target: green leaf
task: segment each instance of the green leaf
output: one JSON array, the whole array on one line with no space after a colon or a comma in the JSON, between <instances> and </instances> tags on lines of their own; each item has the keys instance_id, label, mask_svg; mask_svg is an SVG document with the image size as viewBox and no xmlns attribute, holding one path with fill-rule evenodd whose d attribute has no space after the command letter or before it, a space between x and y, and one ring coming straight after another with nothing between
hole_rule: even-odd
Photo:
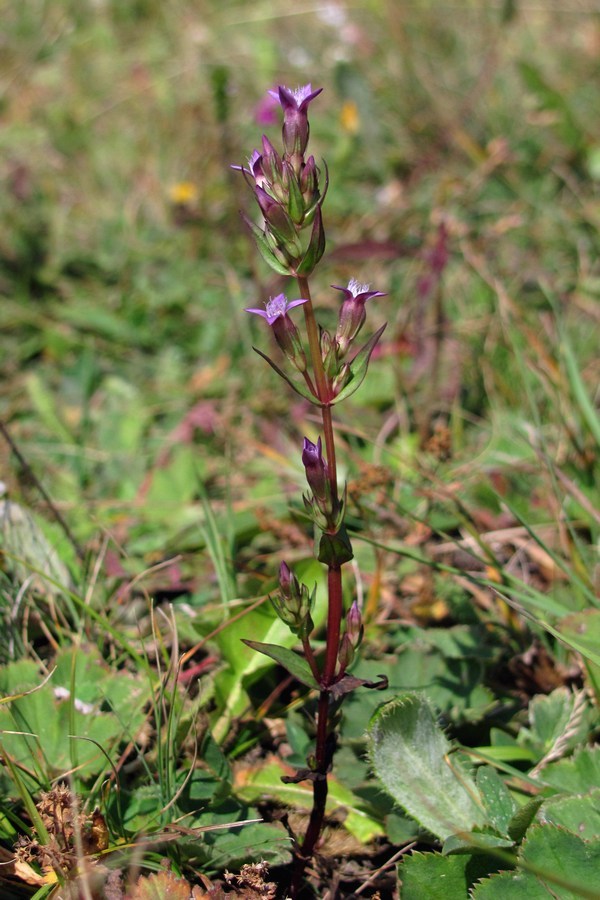
<instances>
[{"instance_id":1,"label":"green leaf","mask_svg":"<svg viewBox=\"0 0 600 900\"><path fill-rule=\"evenodd\" d=\"M518 900L524 899L531 900L574 900L582 897L594 900L598 897L598 890L600 866L600 841L586 842L574 834L554 826L536 826L530 829L518 861L523 867L524 871L494 875L479 884L472 893L473 900Z\"/></svg>"},{"instance_id":2,"label":"green leaf","mask_svg":"<svg viewBox=\"0 0 600 900\"><path fill-rule=\"evenodd\" d=\"M476 780L490 824L501 834L508 835L509 824L518 808L517 804L507 788L504 782L492 766L481 766L477 771Z\"/></svg>"},{"instance_id":3,"label":"green leaf","mask_svg":"<svg viewBox=\"0 0 600 900\"><path fill-rule=\"evenodd\" d=\"M403 900L466 900L469 884L466 871L471 859L467 855L446 857L436 853L424 853L416 852L407 857L399 867L398 875L401 881L401 896Z\"/></svg>"},{"instance_id":4,"label":"green leaf","mask_svg":"<svg viewBox=\"0 0 600 900\"><path fill-rule=\"evenodd\" d=\"M534 876L526 872L504 873L492 876L479 883L473 890L470 896L474 900L553 900L557 900L556 896L547 891Z\"/></svg>"},{"instance_id":5,"label":"green leaf","mask_svg":"<svg viewBox=\"0 0 600 900\"><path fill-rule=\"evenodd\" d=\"M554 826L534 826L528 831L521 855L522 861L535 867L543 873L536 875L540 881L554 892L560 886L560 900L570 900L579 896L597 897L600 884L600 841L586 842L576 835Z\"/></svg>"},{"instance_id":6,"label":"green leaf","mask_svg":"<svg viewBox=\"0 0 600 900\"><path fill-rule=\"evenodd\" d=\"M290 274L290 269L276 257L265 235L261 229L244 216L244 220L251 231L259 251L262 257L267 264L279 274L289 276Z\"/></svg>"},{"instance_id":7,"label":"green leaf","mask_svg":"<svg viewBox=\"0 0 600 900\"><path fill-rule=\"evenodd\" d=\"M449 756L452 746L438 725L430 705L424 694L403 694L379 709L372 719L368 734L369 754L374 771L392 797L424 827L443 840L458 832L470 832L474 827L485 823L485 817L477 788L470 775L462 766L457 756Z\"/></svg>"},{"instance_id":8,"label":"green leaf","mask_svg":"<svg viewBox=\"0 0 600 900\"><path fill-rule=\"evenodd\" d=\"M313 394L305 383L300 381L296 381L291 378L272 360L264 353L253 346L254 351L260 355L283 380L299 395L308 400L313 404L318 406L322 406L319 400Z\"/></svg>"},{"instance_id":9,"label":"green leaf","mask_svg":"<svg viewBox=\"0 0 600 900\"><path fill-rule=\"evenodd\" d=\"M263 643L245 639L243 639L243 643L255 650L269 657L277 662L281 665L300 682L312 688L318 688L319 687L306 660L290 649L276 645Z\"/></svg>"},{"instance_id":10,"label":"green leaf","mask_svg":"<svg viewBox=\"0 0 600 900\"><path fill-rule=\"evenodd\" d=\"M11 575L19 586L31 579L27 584L43 597L60 594L60 589L69 590L70 580L68 571L55 547L51 545L35 518L26 508L8 500L0 500L0 550L7 551L2 556L2 565Z\"/></svg>"},{"instance_id":11,"label":"green leaf","mask_svg":"<svg viewBox=\"0 0 600 900\"><path fill-rule=\"evenodd\" d=\"M530 703L529 710L530 728L521 728L518 737L518 742L531 749L541 757L545 755L552 747L558 738L564 736L568 726L572 734L566 749L576 746L588 733L588 720L583 716L577 728L573 728L568 724L572 721L575 699L574 694L565 687L559 687L548 695L536 695Z\"/></svg>"},{"instance_id":12,"label":"green leaf","mask_svg":"<svg viewBox=\"0 0 600 900\"><path fill-rule=\"evenodd\" d=\"M351 376L349 381L332 402L332 405L336 404L352 395L360 386L366 375L370 357L378 341L386 327L384 323L358 352L350 364L350 368Z\"/></svg>"},{"instance_id":13,"label":"green leaf","mask_svg":"<svg viewBox=\"0 0 600 900\"><path fill-rule=\"evenodd\" d=\"M468 854L486 852L491 850L504 849L509 849L514 846L514 842L510 840L493 833L478 831L451 835L444 843L442 850L443 855L449 855L469 853Z\"/></svg>"},{"instance_id":14,"label":"green leaf","mask_svg":"<svg viewBox=\"0 0 600 900\"><path fill-rule=\"evenodd\" d=\"M0 729L4 751L22 768L28 786L34 787L28 773L35 772L42 784L76 768L79 778L87 779L104 771L110 766L106 754L110 757L122 741L132 740L145 720L144 705L149 698L150 688L146 680L121 671L112 672L103 665L96 650L88 648L61 653L57 658L55 671L49 681L37 690L0 707ZM38 686L42 680L36 664L25 661L8 665L0 669L0 694L12 696ZM74 683L76 696L69 694Z\"/></svg>"},{"instance_id":15,"label":"green leaf","mask_svg":"<svg viewBox=\"0 0 600 900\"><path fill-rule=\"evenodd\" d=\"M543 801L543 797L534 797L517 810L508 825L508 834L516 843L520 843L533 820L539 808Z\"/></svg>"},{"instance_id":16,"label":"green leaf","mask_svg":"<svg viewBox=\"0 0 600 900\"><path fill-rule=\"evenodd\" d=\"M538 814L538 819L541 824L550 824L561 826L576 835L586 840L600 838L600 788L596 788L586 795L553 797L546 800L540 808Z\"/></svg>"},{"instance_id":17,"label":"green leaf","mask_svg":"<svg viewBox=\"0 0 600 900\"><path fill-rule=\"evenodd\" d=\"M236 795L247 802L253 802L266 795L295 808L307 809L312 807L313 789L309 782L291 783L281 783L281 776L290 775L291 771L282 761L273 759L257 767L253 766L243 770L238 768L236 772L239 783L235 785ZM341 806L346 813L343 822L345 829L364 844L384 834L382 824L367 811L360 798L330 775L327 802L327 812L339 811Z\"/></svg>"},{"instance_id":18,"label":"green leaf","mask_svg":"<svg viewBox=\"0 0 600 900\"><path fill-rule=\"evenodd\" d=\"M592 747L587 747L568 759L564 759L548 764L543 771L543 779L546 784L550 784L558 790L570 793L585 793L600 783L600 746L596 745Z\"/></svg>"}]
</instances>

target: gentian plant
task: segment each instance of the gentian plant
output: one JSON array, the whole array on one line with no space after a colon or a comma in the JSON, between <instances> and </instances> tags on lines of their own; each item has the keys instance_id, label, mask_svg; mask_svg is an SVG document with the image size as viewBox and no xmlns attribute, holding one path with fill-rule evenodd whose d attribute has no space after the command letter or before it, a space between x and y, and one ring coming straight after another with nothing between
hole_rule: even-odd
<instances>
[{"instance_id":1,"label":"gentian plant","mask_svg":"<svg viewBox=\"0 0 600 900\"><path fill-rule=\"evenodd\" d=\"M343 566L354 557L345 524L346 492L338 483L332 408L357 390L366 375L370 356L386 325L382 326L360 348L355 345L365 322L367 301L385 295L352 278L347 287L335 287L343 294L334 335L317 325L308 279L326 250L322 210L328 183L326 166L324 180L312 154L307 156L309 137L308 105L322 92L309 84L294 90L281 86L270 94L278 100L283 112L282 153L263 135L262 151L254 150L246 166L238 167L251 188L263 218L260 226L246 219L263 259L279 274L297 280L296 299L288 300L283 293L268 299L262 308L248 307L247 312L263 317L288 362L285 370L261 351L257 351L294 390L320 410L323 431L315 443L305 437L301 453L308 489L302 500L316 531L315 554L327 570L327 615L324 659L319 658L311 643L315 590L300 582L285 561L279 569L279 592L271 599L276 613L302 643L302 656L284 647L247 640L246 644L276 660L301 682L318 691L315 745L306 765L287 781L312 781L313 806L304 836L293 835L294 866L289 895L296 897L301 886L305 867L315 852L323 828L330 771L336 744L335 712L344 695L357 687L386 688L387 679L369 683L348 673L364 634L361 613L356 599L345 612L342 587ZM304 316L304 330L295 323L290 314L301 306Z\"/></svg>"}]
</instances>

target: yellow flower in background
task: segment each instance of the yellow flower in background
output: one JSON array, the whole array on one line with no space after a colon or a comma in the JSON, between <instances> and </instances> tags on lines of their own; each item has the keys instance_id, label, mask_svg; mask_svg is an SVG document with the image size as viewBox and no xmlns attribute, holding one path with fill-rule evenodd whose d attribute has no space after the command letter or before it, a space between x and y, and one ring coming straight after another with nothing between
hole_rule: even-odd
<instances>
[{"instance_id":1,"label":"yellow flower in background","mask_svg":"<svg viewBox=\"0 0 600 900\"><path fill-rule=\"evenodd\" d=\"M343 103L340 113L340 123L342 127L347 133L352 134L358 133L360 125L360 119L357 105L354 101L348 100Z\"/></svg>"},{"instance_id":2,"label":"yellow flower in background","mask_svg":"<svg viewBox=\"0 0 600 900\"><path fill-rule=\"evenodd\" d=\"M169 187L169 198L172 203L176 205L192 205L198 198L198 189L194 183L187 181L182 181L174 184Z\"/></svg>"}]
</instances>

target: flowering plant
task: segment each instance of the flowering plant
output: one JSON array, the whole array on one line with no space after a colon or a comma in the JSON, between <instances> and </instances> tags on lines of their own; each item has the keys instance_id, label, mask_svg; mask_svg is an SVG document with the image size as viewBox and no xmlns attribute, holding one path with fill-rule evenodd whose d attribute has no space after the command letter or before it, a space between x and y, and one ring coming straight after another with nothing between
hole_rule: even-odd
<instances>
[{"instance_id":1,"label":"flowering plant","mask_svg":"<svg viewBox=\"0 0 600 900\"><path fill-rule=\"evenodd\" d=\"M246 311L264 319L293 371L290 375L265 353L257 351L292 388L321 411L322 433L315 443L305 436L301 456L309 489L303 498L307 513L316 528L316 558L327 567L327 618L324 660L318 659L311 644L315 590L300 582L285 561L280 565L278 594L271 599L276 613L302 644L304 659L286 648L248 640L244 642L280 663L295 677L319 692L314 749L303 768L286 781L310 780L313 785L313 807L304 837L293 835L294 868L289 893L293 899L300 889L305 867L316 850L325 819L328 779L336 744L333 707L345 694L359 686L385 688L387 679L369 683L348 673L362 639L363 627L360 609L356 599L344 615L341 568L354 557L345 524L345 490L339 491L332 407L355 392L365 377L371 354L386 325L380 328L357 350L354 344L366 320L366 302L385 295L352 278L346 287L333 286L343 294L334 335L317 325L308 278L326 250L322 208L327 189L327 169L323 186L314 157L306 155L310 132L307 107L322 92L308 84L293 91L283 86L269 93L279 101L283 114L281 155L265 135L262 139L262 152L254 150L245 166L237 166L253 191L262 219L260 226L245 218L263 258L277 273L296 279L299 298L289 301L283 293L268 299L263 307L248 307ZM304 338L289 312L301 306L304 314Z\"/></svg>"}]
</instances>

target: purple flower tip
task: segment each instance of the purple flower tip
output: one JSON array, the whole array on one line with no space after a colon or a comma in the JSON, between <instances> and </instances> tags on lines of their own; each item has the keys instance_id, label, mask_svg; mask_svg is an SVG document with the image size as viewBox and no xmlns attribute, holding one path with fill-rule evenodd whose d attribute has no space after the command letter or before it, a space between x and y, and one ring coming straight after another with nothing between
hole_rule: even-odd
<instances>
[{"instance_id":1,"label":"purple flower tip","mask_svg":"<svg viewBox=\"0 0 600 900\"><path fill-rule=\"evenodd\" d=\"M322 454L322 442L321 437L318 438L317 445L304 436L303 443L302 459L304 466L322 462L323 459Z\"/></svg>"},{"instance_id":2,"label":"purple flower tip","mask_svg":"<svg viewBox=\"0 0 600 900\"><path fill-rule=\"evenodd\" d=\"M265 305L265 309L253 308L245 308L245 311L251 313L261 316L271 325L280 317L284 317L290 309L307 302L307 299L297 299L289 302L283 293L273 298L269 298Z\"/></svg>"},{"instance_id":3,"label":"purple flower tip","mask_svg":"<svg viewBox=\"0 0 600 900\"><path fill-rule=\"evenodd\" d=\"M380 297L385 296L385 293L377 291L370 291L370 284L363 284L352 278L348 283L347 288L335 285L332 285L333 288L342 291L345 295L345 299L352 299L364 302L374 297Z\"/></svg>"},{"instance_id":4,"label":"purple flower tip","mask_svg":"<svg viewBox=\"0 0 600 900\"><path fill-rule=\"evenodd\" d=\"M278 91L269 91L271 96L279 100L283 109L289 108L304 111L310 102L324 90L320 87L313 92L311 83L294 89L290 89L282 85L278 87Z\"/></svg>"}]
</instances>

